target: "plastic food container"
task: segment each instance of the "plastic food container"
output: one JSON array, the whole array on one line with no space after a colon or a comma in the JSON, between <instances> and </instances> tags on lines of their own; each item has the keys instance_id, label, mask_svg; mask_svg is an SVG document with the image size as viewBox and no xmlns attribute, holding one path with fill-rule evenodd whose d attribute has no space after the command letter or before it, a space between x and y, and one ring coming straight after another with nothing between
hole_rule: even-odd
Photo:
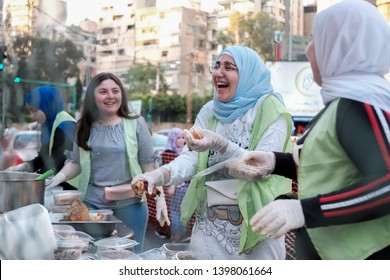
<instances>
[{"instance_id":1,"label":"plastic food container","mask_svg":"<svg viewBox=\"0 0 390 280\"><path fill-rule=\"evenodd\" d=\"M76 231L75 228L69 225L52 225L54 231L71 231L75 232Z\"/></svg>"},{"instance_id":2,"label":"plastic food container","mask_svg":"<svg viewBox=\"0 0 390 280\"><path fill-rule=\"evenodd\" d=\"M53 213L65 213L70 209L70 205L53 205L51 209Z\"/></svg>"},{"instance_id":3,"label":"plastic food container","mask_svg":"<svg viewBox=\"0 0 390 280\"><path fill-rule=\"evenodd\" d=\"M176 254L181 251L189 251L189 243L164 243L162 247L161 248L162 252L164 252L166 257L166 259L173 260L176 258Z\"/></svg>"},{"instance_id":4,"label":"plastic food container","mask_svg":"<svg viewBox=\"0 0 390 280\"><path fill-rule=\"evenodd\" d=\"M147 260L160 260L165 259L165 253L164 255L160 248L156 248L145 251L137 255L142 259Z\"/></svg>"},{"instance_id":5,"label":"plastic food container","mask_svg":"<svg viewBox=\"0 0 390 280\"><path fill-rule=\"evenodd\" d=\"M53 230L56 236L59 237L64 237L71 236L72 234L76 232L76 231L73 226L67 225L51 225L53 226Z\"/></svg>"},{"instance_id":6,"label":"plastic food container","mask_svg":"<svg viewBox=\"0 0 390 280\"><path fill-rule=\"evenodd\" d=\"M197 260L198 258L196 253L192 251L181 251L177 253L176 252L175 259L178 260Z\"/></svg>"},{"instance_id":7,"label":"plastic food container","mask_svg":"<svg viewBox=\"0 0 390 280\"><path fill-rule=\"evenodd\" d=\"M63 191L57 191L53 192L53 195L54 205L68 205L72 203L74 199L78 198L81 199L82 192L75 190L65 190Z\"/></svg>"},{"instance_id":8,"label":"plastic food container","mask_svg":"<svg viewBox=\"0 0 390 280\"><path fill-rule=\"evenodd\" d=\"M111 250L124 250L133 251L134 246L135 246L139 243L135 241L135 240L117 237L109 237L97 241L95 242L94 243L97 248L97 252Z\"/></svg>"},{"instance_id":9,"label":"plastic food container","mask_svg":"<svg viewBox=\"0 0 390 280\"><path fill-rule=\"evenodd\" d=\"M57 248L54 252L54 258L57 260L76 260L80 258L82 253L82 249L84 245L84 241L79 239L57 239Z\"/></svg>"},{"instance_id":10,"label":"plastic food container","mask_svg":"<svg viewBox=\"0 0 390 280\"><path fill-rule=\"evenodd\" d=\"M89 247L89 243L95 239L89 235L88 234L81 231L73 231L75 232L67 231L60 231L62 232L57 232L57 239L68 240L80 240L83 242L81 248L81 249L83 252L87 251Z\"/></svg>"},{"instance_id":11,"label":"plastic food container","mask_svg":"<svg viewBox=\"0 0 390 280\"><path fill-rule=\"evenodd\" d=\"M117 250L113 250L107 249L109 250L101 250L96 253L96 257L99 259L106 260L125 260L123 259L129 260L127 259L136 260L140 260L141 258L131 251L124 249Z\"/></svg>"}]
</instances>

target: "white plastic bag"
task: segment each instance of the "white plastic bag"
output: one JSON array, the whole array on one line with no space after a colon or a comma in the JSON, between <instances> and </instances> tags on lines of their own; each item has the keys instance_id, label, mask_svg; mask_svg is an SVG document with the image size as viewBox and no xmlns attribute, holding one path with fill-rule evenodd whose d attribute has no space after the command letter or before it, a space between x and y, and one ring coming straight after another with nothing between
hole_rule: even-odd
<instances>
[{"instance_id":1,"label":"white plastic bag","mask_svg":"<svg viewBox=\"0 0 390 280\"><path fill-rule=\"evenodd\" d=\"M48 211L42 204L32 204L7 212L0 220L0 259L15 260L25 260L30 259L41 260L54 259L54 251L57 247L53 229Z\"/></svg>"}]
</instances>

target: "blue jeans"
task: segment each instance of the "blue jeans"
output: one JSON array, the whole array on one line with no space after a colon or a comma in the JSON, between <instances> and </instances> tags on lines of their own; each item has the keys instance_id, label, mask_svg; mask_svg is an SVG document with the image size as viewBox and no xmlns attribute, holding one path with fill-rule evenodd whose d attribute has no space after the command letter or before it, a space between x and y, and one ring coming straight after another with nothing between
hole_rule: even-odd
<instances>
[{"instance_id":1,"label":"blue jeans","mask_svg":"<svg viewBox=\"0 0 390 280\"><path fill-rule=\"evenodd\" d=\"M148 216L148 210L146 201L141 203L137 203L131 204L121 208L113 209L113 215L119 219L130 229L134 231L134 235L133 239L140 244L134 246L134 253L140 253L143 251L143 247L144 243L147 226ZM93 209L97 209L95 206L90 204L91 203L84 202L88 208Z\"/></svg>"}]
</instances>

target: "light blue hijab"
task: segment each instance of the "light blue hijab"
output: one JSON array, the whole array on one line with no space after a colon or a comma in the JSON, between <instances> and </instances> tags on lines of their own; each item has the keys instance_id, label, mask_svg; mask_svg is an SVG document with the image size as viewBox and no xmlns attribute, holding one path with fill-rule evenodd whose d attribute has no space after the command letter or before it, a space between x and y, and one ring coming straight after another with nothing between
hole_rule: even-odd
<instances>
[{"instance_id":1,"label":"light blue hijab","mask_svg":"<svg viewBox=\"0 0 390 280\"><path fill-rule=\"evenodd\" d=\"M266 94L273 94L283 103L282 98L278 93L274 93L271 83L270 71L266 66L257 53L252 49L242 45L236 45L224 49L218 56L214 62L218 61L221 55L226 54L232 57L238 68L239 78L238 83L234 97L230 100L226 102L219 101L216 97L216 91L214 88L214 97L213 101L214 109L214 113L217 119L224 124L231 123L255 105L260 97Z\"/></svg>"}]
</instances>

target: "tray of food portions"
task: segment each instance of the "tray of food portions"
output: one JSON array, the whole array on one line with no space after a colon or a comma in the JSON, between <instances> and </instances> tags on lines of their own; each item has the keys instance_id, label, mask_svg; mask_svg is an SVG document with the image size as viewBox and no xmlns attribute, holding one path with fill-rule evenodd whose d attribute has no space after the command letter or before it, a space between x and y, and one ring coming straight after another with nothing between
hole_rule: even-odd
<instances>
[{"instance_id":1,"label":"tray of food portions","mask_svg":"<svg viewBox=\"0 0 390 280\"><path fill-rule=\"evenodd\" d=\"M79 231L82 231L88 234L97 239L103 238L109 236L111 236L113 232L116 225L122 223L122 221L113 215L112 210L107 209L95 210L91 210L87 208L85 204L80 201L81 200L76 199L72 203L70 207L66 212L62 213L50 213L50 217L52 225L69 225Z\"/></svg>"}]
</instances>

